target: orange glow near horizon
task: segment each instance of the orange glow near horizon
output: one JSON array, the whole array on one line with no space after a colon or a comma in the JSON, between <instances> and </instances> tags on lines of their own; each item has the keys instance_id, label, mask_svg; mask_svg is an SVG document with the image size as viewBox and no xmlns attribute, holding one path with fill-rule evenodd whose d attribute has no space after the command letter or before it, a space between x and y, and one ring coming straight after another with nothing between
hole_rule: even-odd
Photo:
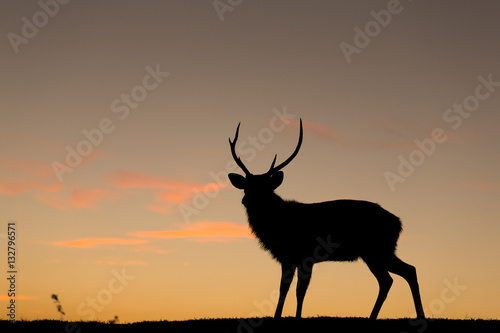
<instances>
[{"instance_id":1,"label":"orange glow near horizon","mask_svg":"<svg viewBox=\"0 0 500 333\"><path fill-rule=\"evenodd\" d=\"M194 222L179 230L146 231L129 233L133 236L149 238L162 238L166 239L179 238L212 238L216 239L233 238L237 238L241 237L246 238L254 238L248 226L244 225L227 222Z\"/></svg>"},{"instance_id":2,"label":"orange glow near horizon","mask_svg":"<svg viewBox=\"0 0 500 333\"><path fill-rule=\"evenodd\" d=\"M65 241L53 242L52 245L57 246L69 247L86 248L95 248L101 245L126 245L143 244L148 242L145 240L122 239L110 238L84 238L86 239L81 239L70 241Z\"/></svg>"}]
</instances>

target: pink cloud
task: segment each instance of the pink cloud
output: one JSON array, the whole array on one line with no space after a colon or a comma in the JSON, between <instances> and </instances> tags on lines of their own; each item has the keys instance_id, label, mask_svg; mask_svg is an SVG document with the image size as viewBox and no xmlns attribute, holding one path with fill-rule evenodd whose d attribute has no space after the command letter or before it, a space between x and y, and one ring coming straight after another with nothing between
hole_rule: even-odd
<instances>
[{"instance_id":1,"label":"pink cloud","mask_svg":"<svg viewBox=\"0 0 500 333\"><path fill-rule=\"evenodd\" d=\"M161 190L155 191L155 203L147 206L146 208L152 211L164 214L168 214L174 211L175 204L176 205L184 203L188 200L193 197L194 193L194 188L190 188L189 190L178 191L172 192L168 192Z\"/></svg>"},{"instance_id":2,"label":"pink cloud","mask_svg":"<svg viewBox=\"0 0 500 333\"><path fill-rule=\"evenodd\" d=\"M147 205L146 208L147 209L151 211L163 214L169 214L175 211L175 210L172 205L168 203L164 203L163 205Z\"/></svg>"},{"instance_id":3,"label":"pink cloud","mask_svg":"<svg viewBox=\"0 0 500 333\"><path fill-rule=\"evenodd\" d=\"M395 138L402 138L406 140L411 140L414 134L416 127L421 127L416 124L404 119L396 119L389 117L381 115L371 116L365 119L369 125L390 135Z\"/></svg>"},{"instance_id":4,"label":"pink cloud","mask_svg":"<svg viewBox=\"0 0 500 333\"><path fill-rule=\"evenodd\" d=\"M52 169L49 163L32 160L10 159L4 159L0 161L0 169L14 171L20 175L16 176L4 177L0 179L0 194L13 196L25 193L29 193L41 201L62 209L62 204L58 202L59 193L66 188L64 183L52 180L48 181L48 176L52 174Z\"/></svg>"},{"instance_id":5,"label":"pink cloud","mask_svg":"<svg viewBox=\"0 0 500 333\"><path fill-rule=\"evenodd\" d=\"M155 190L186 190L197 185L194 183L185 183L166 176L154 176L142 173L123 171L119 171L109 178L109 180L115 187L122 188L154 189Z\"/></svg>"},{"instance_id":6,"label":"pink cloud","mask_svg":"<svg viewBox=\"0 0 500 333\"><path fill-rule=\"evenodd\" d=\"M17 195L21 193L28 192L34 190L40 189L47 192L54 192L63 190L66 186L62 183L56 182L54 184L50 185L35 180L16 178L4 178L0 180L0 194L13 195L11 196Z\"/></svg>"},{"instance_id":7,"label":"pink cloud","mask_svg":"<svg viewBox=\"0 0 500 333\"><path fill-rule=\"evenodd\" d=\"M341 146L349 148L373 149L380 151L410 151L416 148L414 140L408 132L409 130L407 126L399 125L396 122L384 117L379 116L368 118L368 123L375 126L394 137L392 140L363 139L364 135L358 135L354 136L336 132L325 125L318 123L307 121L303 121L303 126L304 130L309 132L321 139L333 142ZM448 139L455 140L456 136L451 132ZM289 121L296 126L299 126L299 121L293 120ZM359 131L365 131L365 129L360 126Z\"/></svg>"},{"instance_id":8,"label":"pink cloud","mask_svg":"<svg viewBox=\"0 0 500 333\"><path fill-rule=\"evenodd\" d=\"M141 245L143 246L139 246L135 247L134 252L142 252L160 254L166 254L167 252L166 250L163 249L158 247L147 245ZM172 253L172 250L171 250L167 251Z\"/></svg>"},{"instance_id":9,"label":"pink cloud","mask_svg":"<svg viewBox=\"0 0 500 333\"><path fill-rule=\"evenodd\" d=\"M254 238L247 224L240 224L228 222L215 222L211 221L209 222L195 222L184 226L177 230L142 231L129 233L129 235L138 237L151 238L173 239L180 238L193 238L199 241L226 241L238 238Z\"/></svg>"},{"instance_id":10,"label":"pink cloud","mask_svg":"<svg viewBox=\"0 0 500 333\"><path fill-rule=\"evenodd\" d=\"M478 191L488 192L493 191L500 191L500 183L496 182L486 181L464 181L457 183L458 187L469 190Z\"/></svg>"},{"instance_id":11,"label":"pink cloud","mask_svg":"<svg viewBox=\"0 0 500 333\"><path fill-rule=\"evenodd\" d=\"M375 116L367 118L367 120L369 125L392 136L394 140L385 143L385 147L389 149L412 150L416 148L414 142L417 139L421 140L432 137L432 131L436 128L441 128L447 137L446 142L456 143L460 143L463 141L462 137L469 139L477 137L478 134L467 128L461 128L459 133L448 127L447 124L443 123L433 127L428 124L420 123L406 119L395 119L384 116Z\"/></svg>"},{"instance_id":12,"label":"pink cloud","mask_svg":"<svg viewBox=\"0 0 500 333\"><path fill-rule=\"evenodd\" d=\"M71 206L84 208L89 207L94 207L97 202L103 199L109 198L113 196L110 191L101 189L81 189L78 185L71 188L70 199Z\"/></svg>"},{"instance_id":13,"label":"pink cloud","mask_svg":"<svg viewBox=\"0 0 500 333\"><path fill-rule=\"evenodd\" d=\"M78 155L82 159L77 163L78 165L74 168L78 168L98 159L110 157L110 154L99 151L94 149L89 155L85 156ZM67 158L68 158L68 154L69 154L67 148L66 150L65 148L64 153L61 154L60 158L54 161L50 164L52 172L55 176L55 172L53 163L56 162L71 167L68 163ZM75 159L73 156L70 160L70 161ZM74 154L70 154L69 156L71 156ZM74 151L74 146L73 149ZM57 171L57 166L56 169Z\"/></svg>"},{"instance_id":14,"label":"pink cloud","mask_svg":"<svg viewBox=\"0 0 500 333\"><path fill-rule=\"evenodd\" d=\"M345 142L349 139L340 134L335 132L326 126L322 124L308 121L302 121L303 127L304 130L310 132L319 137L328 140L335 141L341 143ZM296 120L288 120L293 124L298 127L300 123Z\"/></svg>"},{"instance_id":15,"label":"pink cloud","mask_svg":"<svg viewBox=\"0 0 500 333\"><path fill-rule=\"evenodd\" d=\"M145 262L141 261L134 261L128 260L130 261L111 260L97 260L93 263L100 265L109 265L114 266L119 265L119 266L138 265L147 265Z\"/></svg>"},{"instance_id":16,"label":"pink cloud","mask_svg":"<svg viewBox=\"0 0 500 333\"><path fill-rule=\"evenodd\" d=\"M94 149L88 156L82 157L82 161L80 165L80 166L83 165L87 164L92 161L95 160L103 158L109 158L111 155L107 153Z\"/></svg>"},{"instance_id":17,"label":"pink cloud","mask_svg":"<svg viewBox=\"0 0 500 333\"><path fill-rule=\"evenodd\" d=\"M10 159L2 159L0 162L0 166L1 168L10 170L17 171L29 174L38 178L42 178L47 176L53 173L53 171L50 163L43 162L34 160Z\"/></svg>"},{"instance_id":18,"label":"pink cloud","mask_svg":"<svg viewBox=\"0 0 500 333\"><path fill-rule=\"evenodd\" d=\"M81 248L95 248L103 246L112 245L135 245L144 244L150 242L147 240L131 239L111 238L81 238L83 239L78 239L70 241L62 241L52 242L51 245L56 246L66 247Z\"/></svg>"},{"instance_id":19,"label":"pink cloud","mask_svg":"<svg viewBox=\"0 0 500 333\"><path fill-rule=\"evenodd\" d=\"M68 191L64 191L66 188L65 183L57 181L51 163L48 163L34 160L12 159L2 159L0 162L0 169L4 170L13 171L16 176L7 176L0 178L0 194L14 196L25 193L28 193L40 201L53 207L63 210L67 210L71 208L91 208L95 207L97 203L105 199L111 199L118 195L108 190L100 189L91 189L83 188L79 185L75 185ZM86 157L82 163L86 163L91 160L99 158L106 155L96 151Z\"/></svg>"},{"instance_id":20,"label":"pink cloud","mask_svg":"<svg viewBox=\"0 0 500 333\"><path fill-rule=\"evenodd\" d=\"M217 191L223 188L226 184L212 183L204 185L194 181L182 181L166 176L157 176L141 173L124 171L120 171L108 178L111 184L117 188L130 189L142 189L154 191L155 200L154 203L146 206L147 209L153 211L164 214L170 213L174 210L174 206L184 203L194 197L197 192L212 192Z\"/></svg>"},{"instance_id":21,"label":"pink cloud","mask_svg":"<svg viewBox=\"0 0 500 333\"><path fill-rule=\"evenodd\" d=\"M375 140L371 141L362 141L364 142L359 141L357 145L360 147L368 148L380 151L404 151L408 152L413 150L417 148L417 147L413 142L409 143L402 142L396 141L386 141Z\"/></svg>"},{"instance_id":22,"label":"pink cloud","mask_svg":"<svg viewBox=\"0 0 500 333\"><path fill-rule=\"evenodd\" d=\"M87 189L78 184L72 186L69 192L47 193L38 193L36 196L39 200L53 207L63 210L67 210L71 208L95 208L98 202L105 200L110 200L116 198L117 194L105 189Z\"/></svg>"},{"instance_id":23,"label":"pink cloud","mask_svg":"<svg viewBox=\"0 0 500 333\"><path fill-rule=\"evenodd\" d=\"M68 199L59 194L49 194L43 193L45 194L39 194L37 195L37 199L44 203L61 210L67 210L71 207L68 203Z\"/></svg>"}]
</instances>

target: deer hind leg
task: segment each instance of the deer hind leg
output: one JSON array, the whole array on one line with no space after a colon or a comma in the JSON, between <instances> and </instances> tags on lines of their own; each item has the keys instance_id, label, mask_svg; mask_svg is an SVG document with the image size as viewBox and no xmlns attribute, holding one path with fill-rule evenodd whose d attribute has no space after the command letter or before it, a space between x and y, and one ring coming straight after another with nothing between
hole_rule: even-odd
<instances>
[{"instance_id":1,"label":"deer hind leg","mask_svg":"<svg viewBox=\"0 0 500 333\"><path fill-rule=\"evenodd\" d=\"M301 318L303 302L311 277L313 264L308 265L303 265L298 267L298 280L296 292L297 302L296 318Z\"/></svg>"},{"instance_id":2,"label":"deer hind leg","mask_svg":"<svg viewBox=\"0 0 500 333\"><path fill-rule=\"evenodd\" d=\"M383 304L392 285L393 281L388 271L385 266L380 263L376 262L366 262L371 272L373 273L377 280L379 285L379 292L373 309L369 317L372 321L376 319Z\"/></svg>"},{"instance_id":3,"label":"deer hind leg","mask_svg":"<svg viewBox=\"0 0 500 333\"><path fill-rule=\"evenodd\" d=\"M274 318L281 318L282 313L285 300L296 269L296 266L292 264L286 264L282 263L282 272L280 285L280 289L279 298L277 306L275 313Z\"/></svg>"},{"instance_id":4,"label":"deer hind leg","mask_svg":"<svg viewBox=\"0 0 500 333\"><path fill-rule=\"evenodd\" d=\"M404 262L395 256L390 262L388 267L389 271L401 276L406 280L410 287L412 294L414 302L417 315L417 318L425 318L421 300L419 288L416 271L415 267Z\"/></svg>"}]
</instances>

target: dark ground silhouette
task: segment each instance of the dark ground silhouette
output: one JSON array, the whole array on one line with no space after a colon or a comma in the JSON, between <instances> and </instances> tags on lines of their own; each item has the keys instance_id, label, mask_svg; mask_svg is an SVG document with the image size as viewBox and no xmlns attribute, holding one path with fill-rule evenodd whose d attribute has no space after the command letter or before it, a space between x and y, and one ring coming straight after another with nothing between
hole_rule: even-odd
<instances>
[{"instance_id":1,"label":"dark ground silhouette","mask_svg":"<svg viewBox=\"0 0 500 333\"><path fill-rule=\"evenodd\" d=\"M0 321L0 332L29 332L44 333L49 332L56 333L115 332L119 333L138 332L180 332L185 333L196 332L245 333L268 332L305 332L309 333L330 331L340 333L372 332L397 333L420 333L451 332L455 333L468 332L480 333L485 332L500 332L500 320L456 320L438 319L434 320L394 319L381 319L374 321L363 318L336 318L324 317L295 319L297 318L285 318L277 319L266 317L268 318L222 319L206 319L182 321L168 321L142 322L127 324L113 324L98 322L67 322L51 320L31 321L22 321L12 324L7 321Z\"/></svg>"}]
</instances>

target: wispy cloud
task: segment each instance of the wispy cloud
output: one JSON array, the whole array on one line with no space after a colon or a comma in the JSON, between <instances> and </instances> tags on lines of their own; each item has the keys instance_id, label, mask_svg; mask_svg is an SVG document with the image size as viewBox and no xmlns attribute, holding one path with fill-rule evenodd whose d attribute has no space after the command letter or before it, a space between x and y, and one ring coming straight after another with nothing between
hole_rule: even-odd
<instances>
[{"instance_id":1,"label":"wispy cloud","mask_svg":"<svg viewBox=\"0 0 500 333\"><path fill-rule=\"evenodd\" d=\"M62 210L68 210L70 207L68 198L63 194L53 194L41 193L36 195L36 196L40 201L53 207Z\"/></svg>"},{"instance_id":2,"label":"wispy cloud","mask_svg":"<svg viewBox=\"0 0 500 333\"><path fill-rule=\"evenodd\" d=\"M142 253L143 252L147 253L164 254L174 252L174 250L172 250L166 251L166 250L162 248L149 245L142 245L134 248L134 252L138 252Z\"/></svg>"},{"instance_id":3,"label":"wispy cloud","mask_svg":"<svg viewBox=\"0 0 500 333\"><path fill-rule=\"evenodd\" d=\"M47 176L53 174L53 171L50 163L35 160L15 159L2 159L0 162L0 168L10 170L17 171L28 174L34 176L38 178L42 178Z\"/></svg>"},{"instance_id":4,"label":"wispy cloud","mask_svg":"<svg viewBox=\"0 0 500 333\"><path fill-rule=\"evenodd\" d=\"M436 128L440 127L444 130L447 136L447 142L458 143L465 141L461 138L465 136L468 140L477 136L477 133L467 128L462 128L460 131L460 135L455 131L448 128L442 123L431 124L400 118L392 118L380 115L367 117L367 124L378 131L385 133L392 138L391 142L394 148L415 149L414 142L415 139L423 139L431 136L432 131Z\"/></svg>"},{"instance_id":5,"label":"wispy cloud","mask_svg":"<svg viewBox=\"0 0 500 333\"><path fill-rule=\"evenodd\" d=\"M51 245L56 246L64 247L81 248L95 248L108 246L119 245L133 245L144 244L149 242L148 240L134 239L112 238L84 238L68 241L60 241L52 242Z\"/></svg>"},{"instance_id":6,"label":"wispy cloud","mask_svg":"<svg viewBox=\"0 0 500 333\"><path fill-rule=\"evenodd\" d=\"M62 259L56 258L52 258L54 259L47 259L47 261L53 264L58 264L62 263Z\"/></svg>"},{"instance_id":7,"label":"wispy cloud","mask_svg":"<svg viewBox=\"0 0 500 333\"><path fill-rule=\"evenodd\" d=\"M112 259L110 260L95 260L94 263L100 265L122 266L137 265L146 265L148 264L142 261L131 261L133 260L124 261Z\"/></svg>"},{"instance_id":8,"label":"wispy cloud","mask_svg":"<svg viewBox=\"0 0 500 333\"><path fill-rule=\"evenodd\" d=\"M155 202L146 206L147 209L161 213L167 214L173 211L175 205L185 203L190 199L198 192L203 192L212 191L216 188L219 189L226 185L215 183L204 185L194 181L182 181L166 176L158 176L141 173L125 171L118 171L108 178L109 182L116 188L127 189L140 189L151 190L154 192Z\"/></svg>"},{"instance_id":9,"label":"wispy cloud","mask_svg":"<svg viewBox=\"0 0 500 333\"><path fill-rule=\"evenodd\" d=\"M102 189L84 189L77 185L71 188L70 198L70 202L71 206L84 208L89 207L94 207L97 202L104 199L114 197L114 196L110 191Z\"/></svg>"},{"instance_id":10,"label":"wispy cloud","mask_svg":"<svg viewBox=\"0 0 500 333\"><path fill-rule=\"evenodd\" d=\"M96 208L98 202L105 200L112 200L119 196L117 194L105 189L92 189L84 188L78 184L74 184L69 191L54 193L39 193L35 195L39 200L53 207L63 210L67 210L72 208L76 208L80 209L85 208Z\"/></svg>"},{"instance_id":11,"label":"wispy cloud","mask_svg":"<svg viewBox=\"0 0 500 333\"><path fill-rule=\"evenodd\" d=\"M323 124L307 121L303 121L304 130L324 140L330 141L340 146L348 148L369 149L380 151L411 151L415 149L414 139L425 139L427 134L429 137L434 127L428 127L408 121L393 119L381 116L368 117L365 122L359 125L358 131L363 132L365 135L356 135L334 131L327 126ZM447 131L448 142L460 142L460 138L453 131ZM364 139L366 133L372 133L374 137L369 140ZM299 122L294 119L289 121L296 126L299 126Z\"/></svg>"},{"instance_id":12,"label":"wispy cloud","mask_svg":"<svg viewBox=\"0 0 500 333\"><path fill-rule=\"evenodd\" d=\"M500 191L500 182L484 181L473 180L471 181L462 181L456 184L460 188L469 190L485 192Z\"/></svg>"},{"instance_id":13,"label":"wispy cloud","mask_svg":"<svg viewBox=\"0 0 500 333\"><path fill-rule=\"evenodd\" d=\"M0 161L0 169L8 171L14 171L15 176L7 176L0 178L0 194L12 196L28 193L40 201L54 207L62 210L66 210L72 208L90 208L95 207L98 202L104 199L109 199L117 196L108 190L100 189L89 189L77 184L72 186L68 191L65 184L56 180L51 166L49 163L33 160L9 159L4 159ZM97 158L102 155L94 152L93 156L89 156L90 159Z\"/></svg>"},{"instance_id":14,"label":"wispy cloud","mask_svg":"<svg viewBox=\"0 0 500 333\"><path fill-rule=\"evenodd\" d=\"M384 151L389 150L410 150L414 148L412 142L402 142L399 140L375 140L377 139L370 140L360 139L360 137L334 131L325 125L318 123L306 121L303 121L303 126L304 130L309 132L321 139L333 142L338 145L343 147L352 148L371 149ZM295 120L290 120L294 125L299 126L299 122Z\"/></svg>"},{"instance_id":15,"label":"wispy cloud","mask_svg":"<svg viewBox=\"0 0 500 333\"><path fill-rule=\"evenodd\" d=\"M197 241L218 241L216 242L233 240L237 238L254 238L247 224L242 224L227 222L221 222L209 221L207 222L194 222L183 226L176 230L143 231L129 233L129 235L146 238L156 238L169 239L186 238L193 239Z\"/></svg>"},{"instance_id":16,"label":"wispy cloud","mask_svg":"<svg viewBox=\"0 0 500 333\"><path fill-rule=\"evenodd\" d=\"M14 196L22 193L27 192L34 190L41 190L45 192L51 192L62 191L65 187L64 183L57 182L50 184L46 184L40 181L28 179L16 178L2 178L0 181L0 194L4 194Z\"/></svg>"},{"instance_id":17,"label":"wispy cloud","mask_svg":"<svg viewBox=\"0 0 500 333\"><path fill-rule=\"evenodd\" d=\"M30 193L35 199L60 210L96 208L99 203L106 200L113 200L120 196L123 189L152 191L154 195L154 201L147 205L146 209L164 214L172 213L177 205L186 203L197 194L221 189L227 184L217 183L202 184L193 180L184 181L165 176L158 176L135 172L119 171L106 178L113 187L112 189L84 187L80 184L74 184L68 188L64 183L56 180L49 164L37 161L27 160L0 160L0 169L14 171L18 176L5 176L0 179L0 195L16 196L25 193ZM90 159L98 158L104 155L96 152Z\"/></svg>"},{"instance_id":18,"label":"wispy cloud","mask_svg":"<svg viewBox=\"0 0 500 333\"><path fill-rule=\"evenodd\" d=\"M323 139L334 141L338 143L345 143L350 140L343 135L332 130L325 125L318 123L307 121L302 122L304 130L310 132L315 135ZM288 120L293 124L298 127L300 123L296 120L290 119L292 120Z\"/></svg>"},{"instance_id":19,"label":"wispy cloud","mask_svg":"<svg viewBox=\"0 0 500 333\"><path fill-rule=\"evenodd\" d=\"M417 127L422 127L405 119L397 119L388 117L381 115L377 115L375 116L370 116L366 118L366 122L368 126L388 135L395 140L400 141L412 141L417 133L416 134Z\"/></svg>"},{"instance_id":20,"label":"wispy cloud","mask_svg":"<svg viewBox=\"0 0 500 333\"><path fill-rule=\"evenodd\" d=\"M122 188L152 189L159 190L183 190L195 186L195 183L189 183L181 182L170 177L164 176L155 176L143 173L124 171L117 171L108 179L115 187Z\"/></svg>"},{"instance_id":21,"label":"wispy cloud","mask_svg":"<svg viewBox=\"0 0 500 333\"><path fill-rule=\"evenodd\" d=\"M8 159L0 159L0 169L13 171L25 175L29 175L38 179L51 179L55 178L54 170L51 162L39 161L41 160L25 159L12 158ZM79 165L84 165L94 160L105 157L110 155L95 150L90 154L82 158L82 160ZM60 162L64 164L66 162L62 160Z\"/></svg>"}]
</instances>

